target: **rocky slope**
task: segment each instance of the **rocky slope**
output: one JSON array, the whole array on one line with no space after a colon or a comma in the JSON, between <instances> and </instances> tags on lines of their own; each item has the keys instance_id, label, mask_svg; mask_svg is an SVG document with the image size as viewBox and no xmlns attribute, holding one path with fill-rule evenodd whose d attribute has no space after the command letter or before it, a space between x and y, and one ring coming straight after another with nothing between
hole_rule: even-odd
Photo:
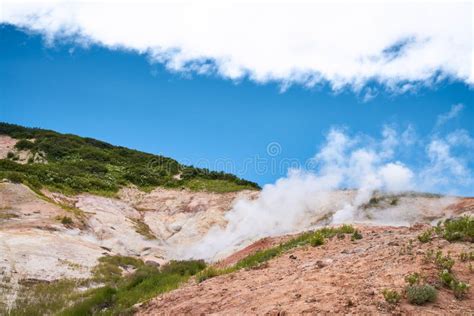
<instances>
[{"instance_id":1,"label":"rocky slope","mask_svg":"<svg viewBox=\"0 0 474 316\"><path fill-rule=\"evenodd\" d=\"M254 269L242 270L210 279L198 284L194 280L179 289L161 296L141 306L138 315L168 315L189 314L196 315L211 314L224 315L247 314L270 315L313 314L445 314L468 315L474 313L474 301L471 296L461 300L455 299L451 290L439 285L438 299L434 302L423 306L410 305L404 297L399 304L393 305L386 302L382 294L383 289L392 289L402 293L406 283L405 278L408 274L416 272L421 274L429 283L436 284L439 278L439 268L432 262L427 259L431 251L441 251L457 260L452 271L459 279L474 285L474 273L469 263L460 261L460 254L474 250L472 243L451 243L439 237L428 243L420 243L416 237L429 227L425 225L416 225L411 227L375 227L359 226L363 239L355 240L333 238L321 247L306 246L294 249ZM281 242L282 238L274 240L268 238L251 246L221 262L220 266L231 264L257 250L269 247L273 244ZM474 203L470 199L471 208Z\"/></svg>"},{"instance_id":2,"label":"rocky slope","mask_svg":"<svg viewBox=\"0 0 474 316\"><path fill-rule=\"evenodd\" d=\"M193 192L186 190L168 190L158 189L145 193L133 188L122 189L116 198L111 198L84 194L69 196L43 191L44 195L39 195L23 185L6 182L0 182L0 279L4 296L14 295L8 300L13 300L18 283L27 280L45 280L49 281L67 278L87 278L100 257L106 255L118 255L139 257L146 262L161 264L169 260L170 251L176 244L184 245L202 237L212 225L225 225L224 214L238 197L251 197L257 193L253 191L217 194L204 192Z\"/></svg>"}]
</instances>

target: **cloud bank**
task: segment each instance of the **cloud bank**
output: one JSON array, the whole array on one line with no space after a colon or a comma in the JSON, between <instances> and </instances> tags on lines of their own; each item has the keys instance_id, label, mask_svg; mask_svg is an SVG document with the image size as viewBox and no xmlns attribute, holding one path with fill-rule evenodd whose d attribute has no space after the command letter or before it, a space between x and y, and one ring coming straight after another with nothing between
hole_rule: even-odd
<instances>
[{"instance_id":1,"label":"cloud bank","mask_svg":"<svg viewBox=\"0 0 474 316\"><path fill-rule=\"evenodd\" d=\"M408 91L419 85L431 85L445 78L458 80L470 85L474 83L472 63L473 57L472 2L436 1L384 1L357 3L353 1L268 1L264 0L244 1L144 1L140 2L94 1L7 1L3 1L0 22L12 24L43 34L50 43L66 40L86 45L97 44L113 49L126 49L147 55L150 61L162 63L171 71L202 74L213 74L234 80L248 78L258 83L277 82L284 88L296 84L312 87L318 84L329 84L335 91L346 87L359 92L369 82L377 82L389 90L399 92ZM377 93L371 90L365 93L368 100Z\"/></svg>"}]
</instances>

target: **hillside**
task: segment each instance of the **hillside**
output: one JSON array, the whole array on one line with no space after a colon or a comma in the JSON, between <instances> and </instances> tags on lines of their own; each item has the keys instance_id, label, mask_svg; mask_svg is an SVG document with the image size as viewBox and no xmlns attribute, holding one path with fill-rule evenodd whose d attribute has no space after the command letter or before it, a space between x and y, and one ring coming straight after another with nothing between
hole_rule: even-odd
<instances>
[{"instance_id":1,"label":"hillside","mask_svg":"<svg viewBox=\"0 0 474 316\"><path fill-rule=\"evenodd\" d=\"M222 268L236 262L245 268L198 282L193 280L181 288L158 297L140 306L138 315L184 314L203 315L215 314L224 315L246 314L261 315L325 314L330 315L356 314L371 315L381 314L436 315L470 315L474 310L474 301L468 288L464 288L462 284L474 284L474 272L472 266L474 258L474 221L470 220L471 239L448 242L442 235L433 234L428 240L419 241L419 237L431 228L427 225L417 225L410 227L376 227L358 226L359 237L355 238L349 234L340 233L330 236L320 243L307 243L300 237L299 246L291 247L289 241L292 237L267 239L245 249L223 262ZM424 294L410 294L415 287L432 289L435 296L432 301L423 301ZM399 293L393 301L387 301L384 297L384 290ZM274 254L274 250L281 242L287 250ZM457 283L451 283L447 278L455 278ZM411 299L421 299L414 303ZM410 288L409 282L415 283Z\"/></svg>"},{"instance_id":2,"label":"hillside","mask_svg":"<svg viewBox=\"0 0 474 316\"><path fill-rule=\"evenodd\" d=\"M0 122L0 179L5 178L18 183L23 183L36 190L45 187L50 190L70 194L85 192L107 195L115 194L120 188L132 185L148 190L158 187L173 188L186 188L196 191L231 192L246 189L259 189L258 185L230 174L181 165L176 160L109 144L98 140L34 128L28 128Z\"/></svg>"}]
</instances>

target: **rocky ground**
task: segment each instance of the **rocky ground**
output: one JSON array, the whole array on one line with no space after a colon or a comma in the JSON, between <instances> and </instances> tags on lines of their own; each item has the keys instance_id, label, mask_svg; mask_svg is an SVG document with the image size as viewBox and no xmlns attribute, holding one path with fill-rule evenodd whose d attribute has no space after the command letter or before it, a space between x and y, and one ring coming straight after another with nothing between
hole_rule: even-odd
<instances>
[{"instance_id":1,"label":"rocky ground","mask_svg":"<svg viewBox=\"0 0 474 316\"><path fill-rule=\"evenodd\" d=\"M142 306L137 315L219 314L224 315L249 314L271 315L304 314L444 314L470 315L474 314L474 300L472 294L463 300L455 299L451 290L441 287L436 302L421 306L410 305L405 298L397 305L392 305L385 302L381 291L386 288L396 290L402 293L406 283L404 279L407 274L414 272L421 273L429 283L437 283L439 270L433 262L428 262L427 255L431 249L436 252L440 250L445 254L450 254L456 261L453 271L457 278L474 285L474 271L470 270L469 263L459 261L460 252L474 251L474 246L470 243L450 243L444 239L436 238L428 243L420 243L416 237L429 226L423 225L416 225L411 227L359 227L363 236L362 240L352 241L347 237L343 240L334 237L324 245L319 247L308 246L295 249L270 261L257 269L243 270L209 279L199 284L193 281L179 289L156 298ZM231 257L224 264L233 264L236 259L281 241L267 238Z\"/></svg>"}]
</instances>

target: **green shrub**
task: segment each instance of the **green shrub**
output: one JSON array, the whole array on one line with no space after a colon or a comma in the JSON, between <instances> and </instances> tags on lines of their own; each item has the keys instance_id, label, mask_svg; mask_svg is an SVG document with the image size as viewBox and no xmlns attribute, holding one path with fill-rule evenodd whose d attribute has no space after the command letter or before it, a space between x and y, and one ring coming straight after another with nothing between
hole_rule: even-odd
<instances>
[{"instance_id":1,"label":"green shrub","mask_svg":"<svg viewBox=\"0 0 474 316\"><path fill-rule=\"evenodd\" d=\"M363 238L362 234L357 230L355 230L352 235L351 238L352 241L359 240Z\"/></svg>"},{"instance_id":2,"label":"green shrub","mask_svg":"<svg viewBox=\"0 0 474 316\"><path fill-rule=\"evenodd\" d=\"M436 265L441 269L451 271L451 270L455 263L455 260L450 257L449 255L445 256L443 255L441 251L438 251L436 254L435 261Z\"/></svg>"},{"instance_id":3,"label":"green shrub","mask_svg":"<svg viewBox=\"0 0 474 316\"><path fill-rule=\"evenodd\" d=\"M64 225L69 225L73 224L73 222L72 218L71 218L67 216L63 216L61 219L61 223Z\"/></svg>"},{"instance_id":4,"label":"green shrub","mask_svg":"<svg viewBox=\"0 0 474 316\"><path fill-rule=\"evenodd\" d=\"M454 296L458 299L463 299L467 294L469 290L470 286L469 284L458 280L452 273L447 270L443 270L440 274L440 280L441 282L444 286L453 290Z\"/></svg>"},{"instance_id":5,"label":"green shrub","mask_svg":"<svg viewBox=\"0 0 474 316\"><path fill-rule=\"evenodd\" d=\"M407 298L409 303L417 305L422 305L429 302L434 302L437 297L437 292L435 288L430 285L410 285L406 287L406 292Z\"/></svg>"},{"instance_id":6,"label":"green shrub","mask_svg":"<svg viewBox=\"0 0 474 316\"><path fill-rule=\"evenodd\" d=\"M310 245L314 247L319 246L324 244L324 237L322 233L318 232L317 232L311 237L310 241Z\"/></svg>"},{"instance_id":7,"label":"green shrub","mask_svg":"<svg viewBox=\"0 0 474 316\"><path fill-rule=\"evenodd\" d=\"M384 297L385 301L391 304L398 304L401 299L401 295L395 290L385 289L382 292L382 293Z\"/></svg>"},{"instance_id":8,"label":"green shrub","mask_svg":"<svg viewBox=\"0 0 474 316\"><path fill-rule=\"evenodd\" d=\"M10 181L13 183L22 183L25 179L24 175L18 172L6 172L8 173L4 173L4 177L5 177Z\"/></svg>"},{"instance_id":9,"label":"green shrub","mask_svg":"<svg viewBox=\"0 0 474 316\"><path fill-rule=\"evenodd\" d=\"M420 284L422 278L420 274L416 272L410 274L406 276L405 275L405 280L410 286Z\"/></svg>"},{"instance_id":10,"label":"green shrub","mask_svg":"<svg viewBox=\"0 0 474 316\"><path fill-rule=\"evenodd\" d=\"M202 271L196 275L196 280L199 284L200 283L208 279L218 276L222 274L222 271L217 269L213 267L208 267L208 268Z\"/></svg>"},{"instance_id":11,"label":"green shrub","mask_svg":"<svg viewBox=\"0 0 474 316\"><path fill-rule=\"evenodd\" d=\"M183 276L187 276L194 275L206 268L206 263L202 260L188 260L184 261L180 260L172 260L163 266L160 270L163 273L173 274L177 274Z\"/></svg>"},{"instance_id":12,"label":"green shrub","mask_svg":"<svg viewBox=\"0 0 474 316\"><path fill-rule=\"evenodd\" d=\"M453 282L456 282L456 279L452 273L445 269L445 270L442 271L439 276L440 278L441 283L446 287L450 288Z\"/></svg>"},{"instance_id":13,"label":"green shrub","mask_svg":"<svg viewBox=\"0 0 474 316\"><path fill-rule=\"evenodd\" d=\"M337 229L339 234L351 234L355 232L356 231L355 228L351 225L343 224L345 225L343 225Z\"/></svg>"},{"instance_id":14,"label":"green shrub","mask_svg":"<svg viewBox=\"0 0 474 316\"><path fill-rule=\"evenodd\" d=\"M443 224L443 236L446 240L451 241L467 241L474 242L474 217L468 216L464 216L459 218L446 220Z\"/></svg>"},{"instance_id":15,"label":"green shrub","mask_svg":"<svg viewBox=\"0 0 474 316\"><path fill-rule=\"evenodd\" d=\"M418 240L423 243L426 243L432 240L432 231L433 230L429 229L418 235Z\"/></svg>"},{"instance_id":16,"label":"green shrub","mask_svg":"<svg viewBox=\"0 0 474 316\"><path fill-rule=\"evenodd\" d=\"M466 283L459 281L453 281L451 285L451 289L453 290L454 296L458 299L464 299L468 292L470 287L470 285Z\"/></svg>"},{"instance_id":17,"label":"green shrub","mask_svg":"<svg viewBox=\"0 0 474 316\"><path fill-rule=\"evenodd\" d=\"M15 148L19 150L30 150L34 148L35 147L34 143L31 142L25 139L21 139L15 144Z\"/></svg>"}]
</instances>

